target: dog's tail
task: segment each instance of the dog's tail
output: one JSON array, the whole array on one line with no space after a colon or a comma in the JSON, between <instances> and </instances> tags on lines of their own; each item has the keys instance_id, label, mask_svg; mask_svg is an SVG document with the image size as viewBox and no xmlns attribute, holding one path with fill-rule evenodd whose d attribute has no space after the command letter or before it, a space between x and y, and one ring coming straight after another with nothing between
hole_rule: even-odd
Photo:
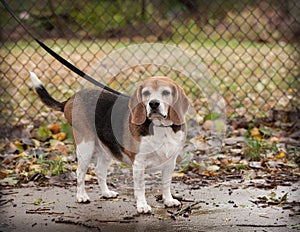
<instances>
[{"instance_id":1,"label":"dog's tail","mask_svg":"<svg viewBox=\"0 0 300 232\"><path fill-rule=\"evenodd\" d=\"M64 107L66 103L67 102L59 102L52 97L47 91L40 80L38 78L35 73L31 72L30 73L30 77L36 92L44 104L53 109L64 112Z\"/></svg>"}]
</instances>

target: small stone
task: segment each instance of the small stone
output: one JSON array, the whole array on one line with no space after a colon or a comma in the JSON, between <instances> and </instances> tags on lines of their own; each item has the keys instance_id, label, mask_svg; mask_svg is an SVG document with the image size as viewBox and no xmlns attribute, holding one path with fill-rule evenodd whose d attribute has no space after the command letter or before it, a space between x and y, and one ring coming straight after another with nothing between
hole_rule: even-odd
<instances>
[{"instance_id":1,"label":"small stone","mask_svg":"<svg viewBox=\"0 0 300 232\"><path fill-rule=\"evenodd\" d=\"M213 121L212 120L208 120L204 122L202 126L204 130L209 131L211 131L215 129L215 125Z\"/></svg>"},{"instance_id":2,"label":"small stone","mask_svg":"<svg viewBox=\"0 0 300 232\"><path fill-rule=\"evenodd\" d=\"M237 137L229 138L224 139L224 143L228 145L233 145L239 143L243 143L245 142L245 138L241 136Z\"/></svg>"},{"instance_id":3,"label":"small stone","mask_svg":"<svg viewBox=\"0 0 300 232\"><path fill-rule=\"evenodd\" d=\"M207 171L217 171L221 168L219 166L215 165L211 165L207 167Z\"/></svg>"},{"instance_id":4,"label":"small stone","mask_svg":"<svg viewBox=\"0 0 300 232\"><path fill-rule=\"evenodd\" d=\"M261 162L251 161L253 162L249 162L249 167L253 168L257 168L257 169L261 168Z\"/></svg>"}]
</instances>

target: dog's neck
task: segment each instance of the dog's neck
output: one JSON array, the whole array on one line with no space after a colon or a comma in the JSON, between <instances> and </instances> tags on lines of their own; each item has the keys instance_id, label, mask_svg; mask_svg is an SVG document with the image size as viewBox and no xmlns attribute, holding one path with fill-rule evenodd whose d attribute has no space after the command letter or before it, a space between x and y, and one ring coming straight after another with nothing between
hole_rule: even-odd
<instances>
[{"instance_id":1,"label":"dog's neck","mask_svg":"<svg viewBox=\"0 0 300 232\"><path fill-rule=\"evenodd\" d=\"M155 127L171 127L175 124L168 125L165 125L161 124L162 125L152 125Z\"/></svg>"},{"instance_id":2,"label":"dog's neck","mask_svg":"<svg viewBox=\"0 0 300 232\"><path fill-rule=\"evenodd\" d=\"M161 124L159 125L152 123L151 122L149 130L152 135L153 133L153 131L154 127L163 128L171 128L175 134L177 132L180 130L184 130L185 124L180 125L176 125L172 123L172 124L167 125Z\"/></svg>"},{"instance_id":3,"label":"dog's neck","mask_svg":"<svg viewBox=\"0 0 300 232\"><path fill-rule=\"evenodd\" d=\"M170 128L172 129L174 133L176 133L181 130L184 131L185 131L186 127L185 123L181 124L182 125L177 125L172 122L168 124L157 123L159 122L155 121L157 122L155 123L147 118L145 122L141 125L134 125L135 130L142 136L154 135L154 132L155 128L166 129Z\"/></svg>"},{"instance_id":4,"label":"dog's neck","mask_svg":"<svg viewBox=\"0 0 300 232\"><path fill-rule=\"evenodd\" d=\"M174 123L170 120L165 120L153 119L152 122L153 125L157 127L171 127L173 124Z\"/></svg>"}]
</instances>

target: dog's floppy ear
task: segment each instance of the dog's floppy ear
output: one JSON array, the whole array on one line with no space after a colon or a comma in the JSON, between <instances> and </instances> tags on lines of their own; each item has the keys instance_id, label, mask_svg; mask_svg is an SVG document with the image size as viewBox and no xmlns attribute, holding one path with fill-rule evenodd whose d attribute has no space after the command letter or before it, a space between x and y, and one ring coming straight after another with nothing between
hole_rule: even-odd
<instances>
[{"instance_id":1,"label":"dog's floppy ear","mask_svg":"<svg viewBox=\"0 0 300 232\"><path fill-rule=\"evenodd\" d=\"M129 107L131 115L131 123L139 125L143 124L146 120L146 109L141 99L141 95L142 85L135 90L135 91L129 101Z\"/></svg>"},{"instance_id":2,"label":"dog's floppy ear","mask_svg":"<svg viewBox=\"0 0 300 232\"><path fill-rule=\"evenodd\" d=\"M171 121L176 125L182 125L184 122L185 124L185 115L188 109L189 105L189 101L183 90L180 86L176 85L173 88L173 90L175 94L175 101L173 105L169 107L169 116Z\"/></svg>"}]
</instances>

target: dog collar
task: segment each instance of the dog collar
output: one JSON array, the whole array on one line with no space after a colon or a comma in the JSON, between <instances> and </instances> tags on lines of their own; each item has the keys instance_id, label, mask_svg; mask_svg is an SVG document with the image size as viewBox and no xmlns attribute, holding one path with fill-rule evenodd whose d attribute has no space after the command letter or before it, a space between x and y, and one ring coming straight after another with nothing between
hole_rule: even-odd
<instances>
[{"instance_id":1,"label":"dog collar","mask_svg":"<svg viewBox=\"0 0 300 232\"><path fill-rule=\"evenodd\" d=\"M165 125L160 124L162 125L153 125L153 127L167 128L171 128L174 132L175 133L179 131L180 130L184 130L184 126L185 126L184 124L180 125L178 125L172 124L167 126Z\"/></svg>"}]
</instances>

